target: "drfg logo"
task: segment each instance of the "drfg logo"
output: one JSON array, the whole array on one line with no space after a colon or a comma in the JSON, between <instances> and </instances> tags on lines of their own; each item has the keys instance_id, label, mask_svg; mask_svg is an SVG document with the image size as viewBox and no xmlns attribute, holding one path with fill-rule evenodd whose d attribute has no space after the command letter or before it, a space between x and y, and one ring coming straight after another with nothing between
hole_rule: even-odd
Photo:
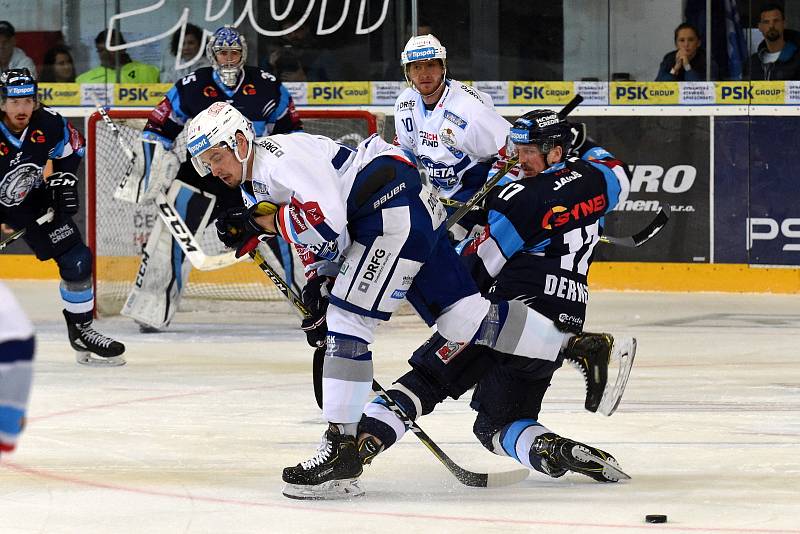
<instances>
[{"instance_id":1,"label":"drfg logo","mask_svg":"<svg viewBox=\"0 0 800 534\"><path fill-rule=\"evenodd\" d=\"M781 235L785 238L790 239L796 239L800 240L800 218L787 218L780 222L771 218L747 218L747 250L751 249L754 241L761 240L771 241L777 238ZM783 245L782 251L800 251L800 242L796 243L787 243Z\"/></svg>"}]
</instances>

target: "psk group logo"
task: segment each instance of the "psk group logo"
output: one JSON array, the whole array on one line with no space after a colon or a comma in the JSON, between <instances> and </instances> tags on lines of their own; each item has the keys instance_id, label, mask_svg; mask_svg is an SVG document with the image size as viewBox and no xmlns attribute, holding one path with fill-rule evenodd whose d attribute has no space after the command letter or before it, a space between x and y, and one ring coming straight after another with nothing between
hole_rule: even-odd
<instances>
[{"instance_id":1,"label":"psk group logo","mask_svg":"<svg viewBox=\"0 0 800 534\"><path fill-rule=\"evenodd\" d=\"M307 84L307 92L308 104L316 104L335 105L339 104L348 105L364 105L369 104L370 96L370 91L369 82L311 82Z\"/></svg>"},{"instance_id":2,"label":"psk group logo","mask_svg":"<svg viewBox=\"0 0 800 534\"><path fill-rule=\"evenodd\" d=\"M120 105L136 105L134 106L154 105L158 104L164 97L167 91L171 88L171 84L120 84L116 86L115 94L116 98L115 104Z\"/></svg>"},{"instance_id":3,"label":"psk group logo","mask_svg":"<svg viewBox=\"0 0 800 534\"><path fill-rule=\"evenodd\" d=\"M715 87L716 91L716 99L718 104L737 104L741 105L750 104L785 104L785 81L756 81L751 83L743 82L718 82Z\"/></svg>"},{"instance_id":4,"label":"psk group logo","mask_svg":"<svg viewBox=\"0 0 800 534\"><path fill-rule=\"evenodd\" d=\"M611 85L611 104L622 105L675 105L679 104L679 87L678 82L618 82Z\"/></svg>"},{"instance_id":5,"label":"psk group logo","mask_svg":"<svg viewBox=\"0 0 800 534\"><path fill-rule=\"evenodd\" d=\"M532 103L541 104L566 104L571 99L574 92L574 84L571 82L509 82L509 104L528 104Z\"/></svg>"},{"instance_id":6,"label":"psk group logo","mask_svg":"<svg viewBox=\"0 0 800 534\"><path fill-rule=\"evenodd\" d=\"M81 104L80 84L68 83L56 83L52 84L39 84L38 97L43 104L51 106L77 106Z\"/></svg>"}]
</instances>

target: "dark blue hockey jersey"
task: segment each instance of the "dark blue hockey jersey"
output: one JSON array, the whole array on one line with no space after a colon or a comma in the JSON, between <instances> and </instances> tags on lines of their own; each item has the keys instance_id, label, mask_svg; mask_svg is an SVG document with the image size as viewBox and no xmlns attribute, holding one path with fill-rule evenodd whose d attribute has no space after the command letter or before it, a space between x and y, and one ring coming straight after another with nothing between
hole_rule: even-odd
<instances>
[{"instance_id":1,"label":"dark blue hockey jersey","mask_svg":"<svg viewBox=\"0 0 800 534\"><path fill-rule=\"evenodd\" d=\"M600 147L588 151L582 159L571 157L534 177L528 177L494 188L487 198L488 223L481 234L463 247L462 252L467 258L481 291L505 300L519 300L550 319L563 330L582 331L588 297L587 275L595 247L602 235L604 214L615 208L627 183L623 164Z\"/></svg>"},{"instance_id":2,"label":"dark blue hockey jersey","mask_svg":"<svg viewBox=\"0 0 800 534\"><path fill-rule=\"evenodd\" d=\"M275 133L287 133L302 129L302 124L294 107L293 100L285 87L271 74L257 67L245 66L240 80L236 88L230 88L223 84L212 67L201 68L189 74L180 80L170 89L165 97L154 109L148 118L143 137L158 140L170 147L183 128L185 123L215 102L224 101L231 104L252 122L257 136L263 136Z\"/></svg>"},{"instance_id":3,"label":"dark blue hockey jersey","mask_svg":"<svg viewBox=\"0 0 800 534\"><path fill-rule=\"evenodd\" d=\"M56 112L46 107L42 107L32 113L28 127L21 134L16 135L10 131L0 117L0 211L20 205L34 188L43 187L43 171L48 159L52 159L54 172L66 172L75 174L84 154L84 141L81 135L66 119Z\"/></svg>"}]
</instances>

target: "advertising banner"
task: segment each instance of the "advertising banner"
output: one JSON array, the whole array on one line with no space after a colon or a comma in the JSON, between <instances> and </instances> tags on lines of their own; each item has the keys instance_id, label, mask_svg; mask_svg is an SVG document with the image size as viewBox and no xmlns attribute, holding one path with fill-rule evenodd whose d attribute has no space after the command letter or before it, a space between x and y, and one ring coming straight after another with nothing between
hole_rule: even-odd
<instances>
[{"instance_id":1,"label":"advertising banner","mask_svg":"<svg viewBox=\"0 0 800 534\"><path fill-rule=\"evenodd\" d=\"M38 97L41 103L48 106L77 106L81 105L81 88L80 84L72 83L42 83L38 85Z\"/></svg>"},{"instance_id":2,"label":"advertising banner","mask_svg":"<svg viewBox=\"0 0 800 534\"><path fill-rule=\"evenodd\" d=\"M628 165L630 172L630 191L627 198L622 199L620 208L606 217L605 233L614 236L627 236L637 232L647 225L655 216L662 204L669 204L673 210L670 221L658 236L639 248L631 249L608 245L597 246L595 260L666 262L710 262L709 215L709 117L639 116L635 117L580 117L581 122L586 122L588 136Z\"/></svg>"},{"instance_id":3,"label":"advertising banner","mask_svg":"<svg viewBox=\"0 0 800 534\"><path fill-rule=\"evenodd\" d=\"M369 82L307 82L307 101L309 105L366 105L370 103L371 96Z\"/></svg>"},{"instance_id":4,"label":"advertising banner","mask_svg":"<svg viewBox=\"0 0 800 534\"><path fill-rule=\"evenodd\" d=\"M758 265L800 266L800 188L797 184L796 161L796 148L800 139L800 117L718 117L715 122L715 193L714 197L715 263L747 263Z\"/></svg>"},{"instance_id":5,"label":"advertising banner","mask_svg":"<svg viewBox=\"0 0 800 534\"><path fill-rule=\"evenodd\" d=\"M610 98L610 103L614 105L678 105L680 95L678 82L617 82L612 84Z\"/></svg>"},{"instance_id":6,"label":"advertising banner","mask_svg":"<svg viewBox=\"0 0 800 534\"><path fill-rule=\"evenodd\" d=\"M538 105L563 105L570 101L574 95L575 88L573 82L533 82L521 81L521 82L508 82L508 104L516 104L535 107Z\"/></svg>"}]
</instances>

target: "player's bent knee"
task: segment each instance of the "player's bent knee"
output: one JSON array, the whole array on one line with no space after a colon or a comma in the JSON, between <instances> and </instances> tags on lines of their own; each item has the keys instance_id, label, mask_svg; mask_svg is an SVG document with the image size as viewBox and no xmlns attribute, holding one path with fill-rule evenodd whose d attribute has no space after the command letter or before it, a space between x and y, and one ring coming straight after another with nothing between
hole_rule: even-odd
<instances>
[{"instance_id":1,"label":"player's bent knee","mask_svg":"<svg viewBox=\"0 0 800 534\"><path fill-rule=\"evenodd\" d=\"M436 320L438 331L443 337L451 341L462 342L469 342L477 332L490 307L490 302L477 292L467 297L461 299L446 309Z\"/></svg>"},{"instance_id":2,"label":"player's bent knee","mask_svg":"<svg viewBox=\"0 0 800 534\"><path fill-rule=\"evenodd\" d=\"M70 282L81 282L87 279L91 279L92 271L92 258L90 249L82 242L72 247L64 253L57 257L55 260L59 268L60 277L65 281Z\"/></svg>"}]
</instances>

